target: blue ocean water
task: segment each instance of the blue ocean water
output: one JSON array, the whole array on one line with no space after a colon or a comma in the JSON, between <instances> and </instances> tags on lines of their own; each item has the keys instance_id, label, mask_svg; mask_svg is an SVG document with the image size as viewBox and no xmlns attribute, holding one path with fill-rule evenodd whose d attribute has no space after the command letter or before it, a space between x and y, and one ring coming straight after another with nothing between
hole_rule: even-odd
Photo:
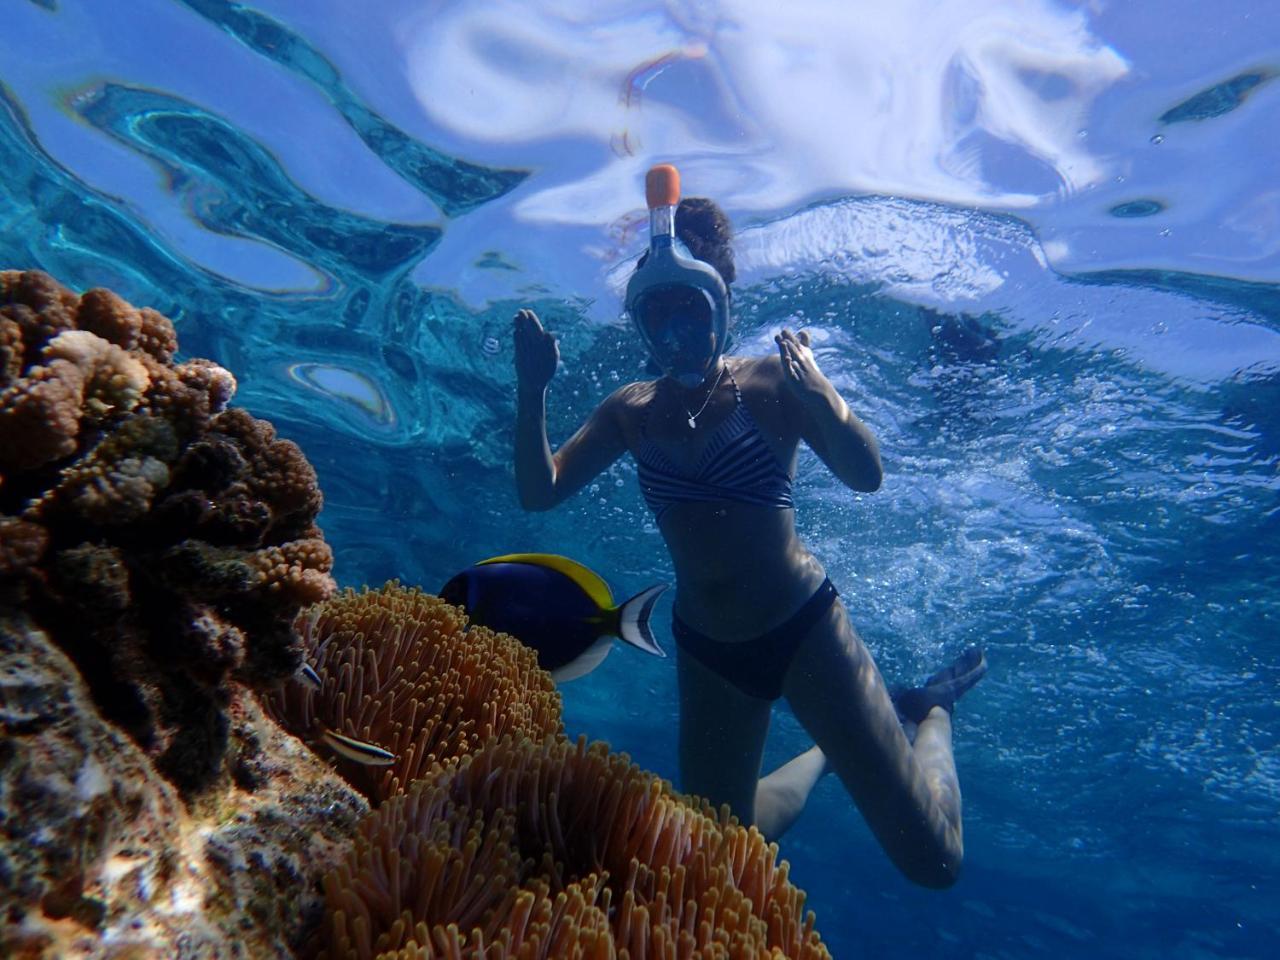
<instances>
[{"instance_id":1,"label":"blue ocean water","mask_svg":"<svg viewBox=\"0 0 1280 960\"><path fill-rule=\"evenodd\" d=\"M391 577L433 589L467 562L503 551L556 550L587 562L627 594L671 573L627 460L553 514L524 515L513 494L511 313L532 305L561 337L563 368L552 385L550 433L561 441L614 385L641 376L642 351L617 318L619 286L644 239L640 176L652 161L679 162L689 191L714 195L734 217L740 270L735 319L739 353L764 353L782 324L810 329L823 368L880 438L887 482L874 496L845 491L806 453L797 487L799 523L890 681L915 679L968 644L985 645L992 673L957 711L956 751L965 797L967 862L960 884L943 894L912 888L890 867L837 783L825 780L783 846L834 956L1220 958L1269 957L1280 921L1280 647L1280 195L1273 172L1280 131L1280 13L1265 1L1131 3L981 0L774 4L545 3L300 0L6 0L0 57L0 267L43 268L76 288L104 285L175 318L185 354L218 360L240 379L239 402L301 444L320 474L340 582L378 584ZM674 665L617 650L595 674L564 687L567 725L674 776ZM778 709L766 761L781 762L809 744L784 705Z\"/></svg>"}]
</instances>

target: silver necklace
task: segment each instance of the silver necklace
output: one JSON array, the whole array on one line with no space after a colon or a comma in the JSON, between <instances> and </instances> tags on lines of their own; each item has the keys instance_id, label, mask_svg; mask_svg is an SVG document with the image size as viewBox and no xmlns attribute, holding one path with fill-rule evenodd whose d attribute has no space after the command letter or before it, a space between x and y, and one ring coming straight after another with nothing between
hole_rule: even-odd
<instances>
[{"instance_id":1,"label":"silver necklace","mask_svg":"<svg viewBox=\"0 0 1280 960\"><path fill-rule=\"evenodd\" d=\"M727 364L722 364L717 377L714 383L703 402L696 413L691 413L682 403L681 405L685 410L687 417L687 422L690 429L696 429L696 420L705 410L710 400L718 386L724 374Z\"/></svg>"}]
</instances>

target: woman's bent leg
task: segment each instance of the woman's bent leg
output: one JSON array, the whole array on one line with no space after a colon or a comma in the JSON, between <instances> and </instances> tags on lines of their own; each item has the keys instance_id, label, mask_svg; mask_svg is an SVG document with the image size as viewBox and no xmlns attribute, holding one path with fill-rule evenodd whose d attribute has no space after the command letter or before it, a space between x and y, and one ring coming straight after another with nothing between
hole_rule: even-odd
<instances>
[{"instance_id":1,"label":"woman's bent leg","mask_svg":"<svg viewBox=\"0 0 1280 960\"><path fill-rule=\"evenodd\" d=\"M796 821L806 805L809 795L827 769L826 759L820 748L816 746L800 754L765 777L758 784L755 796L756 823L761 833L770 841L778 841Z\"/></svg>"},{"instance_id":2,"label":"woman's bent leg","mask_svg":"<svg viewBox=\"0 0 1280 960\"><path fill-rule=\"evenodd\" d=\"M816 742L854 800L887 854L911 881L930 887L949 887L957 878L963 856L960 792L951 748L950 717L942 708L933 709L919 727L914 750L904 734L880 674L870 654L854 630L842 603L837 602L801 643L787 673L783 690L797 717Z\"/></svg>"}]
</instances>

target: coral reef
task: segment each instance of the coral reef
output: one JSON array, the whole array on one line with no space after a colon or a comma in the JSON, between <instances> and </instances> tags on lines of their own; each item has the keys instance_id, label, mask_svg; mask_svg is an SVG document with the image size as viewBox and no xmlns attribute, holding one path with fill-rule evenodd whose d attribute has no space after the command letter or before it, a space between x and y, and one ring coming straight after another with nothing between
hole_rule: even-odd
<instances>
[{"instance_id":1,"label":"coral reef","mask_svg":"<svg viewBox=\"0 0 1280 960\"><path fill-rule=\"evenodd\" d=\"M291 674L300 662L301 644L293 623L299 608L332 594L331 553L314 521L322 504L314 471L294 443L276 438L272 426L228 405L236 387L232 374L205 359L174 363L178 342L171 322L153 309L136 309L108 290L92 290L79 297L43 273L0 271L0 608L25 609L77 663L105 717L125 728L164 774L188 794L207 787L223 773L233 678L263 689Z\"/></svg>"},{"instance_id":2,"label":"coral reef","mask_svg":"<svg viewBox=\"0 0 1280 960\"><path fill-rule=\"evenodd\" d=\"M789 882L787 865L776 861L777 847L729 817L673 795L669 786L600 744L506 738L435 772L384 803L361 824L355 844L340 867L325 878L326 914L318 956L324 960L535 957L648 957L829 958L804 906L804 895Z\"/></svg>"},{"instance_id":3,"label":"coral reef","mask_svg":"<svg viewBox=\"0 0 1280 960\"><path fill-rule=\"evenodd\" d=\"M538 666L536 653L511 637L468 623L463 611L430 594L391 582L378 590L348 591L308 611L302 618L305 656L320 681L319 689L297 678L267 698L267 704L286 726L320 748L326 730L380 747L396 756L393 764L374 768L336 756L337 768L376 803L401 792L411 781L427 773L435 762L453 760L471 753L487 741L510 733L538 740L562 733L561 701L549 674Z\"/></svg>"},{"instance_id":4,"label":"coral reef","mask_svg":"<svg viewBox=\"0 0 1280 960\"><path fill-rule=\"evenodd\" d=\"M236 684L227 706L230 776L194 803L187 801L131 738L103 719L75 665L51 638L21 614L0 611L0 920L0 957L26 958L200 957L204 958L289 957L319 919L323 904L318 880L343 857L357 823L368 810L367 803L308 750L265 717L251 693Z\"/></svg>"},{"instance_id":5,"label":"coral reef","mask_svg":"<svg viewBox=\"0 0 1280 960\"><path fill-rule=\"evenodd\" d=\"M176 362L178 340L168 319L99 289L77 296L40 272L0 272L0 954L17 957L359 957L827 957L775 845L598 745L564 740L559 693L532 651L513 638L467 623L464 612L437 597L397 585L333 597L332 556L315 521L322 502L314 472L299 449L243 410L228 408L236 381L205 359ZM330 759L336 771L276 724L277 716Z\"/></svg>"}]
</instances>

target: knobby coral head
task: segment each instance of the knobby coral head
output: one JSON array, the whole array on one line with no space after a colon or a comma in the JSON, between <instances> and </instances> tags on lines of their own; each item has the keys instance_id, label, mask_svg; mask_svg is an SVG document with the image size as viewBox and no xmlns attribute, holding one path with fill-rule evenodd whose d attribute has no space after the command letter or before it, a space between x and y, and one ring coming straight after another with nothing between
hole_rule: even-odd
<instances>
[{"instance_id":1,"label":"knobby coral head","mask_svg":"<svg viewBox=\"0 0 1280 960\"><path fill-rule=\"evenodd\" d=\"M128 731L170 778L186 789L197 789L219 774L226 738L225 708L232 680L267 687L296 670L302 646L292 623L300 607L332 595L331 555L315 520L322 502L314 471L294 443L277 438L273 426L229 405L236 387L233 375L208 359L175 360L179 344L172 322L154 310L134 307L109 290L91 290L80 297L41 272L4 271L0 273L0 604L25 608L76 662L105 715Z\"/></svg>"}]
</instances>

